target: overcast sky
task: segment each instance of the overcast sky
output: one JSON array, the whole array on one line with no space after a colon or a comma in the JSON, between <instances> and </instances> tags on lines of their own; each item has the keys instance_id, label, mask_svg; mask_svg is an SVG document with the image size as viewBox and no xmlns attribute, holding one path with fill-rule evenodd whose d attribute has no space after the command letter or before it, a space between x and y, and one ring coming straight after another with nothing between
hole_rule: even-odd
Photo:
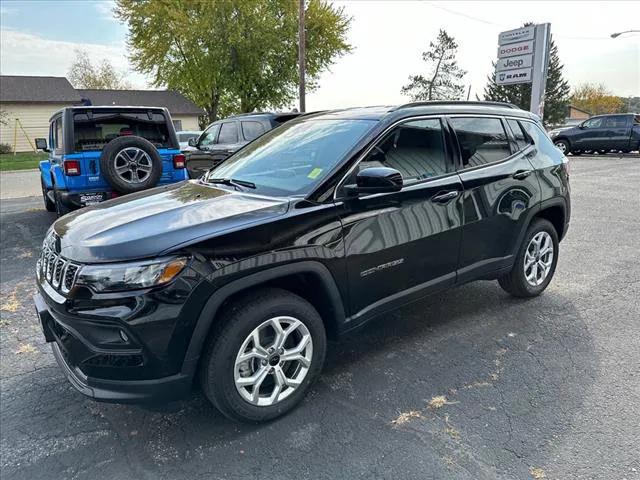
<instances>
[{"instance_id":1,"label":"overcast sky","mask_svg":"<svg viewBox=\"0 0 640 480\"><path fill-rule=\"evenodd\" d=\"M611 40L610 33L631 29L640 30L640 1L547 2L476 2L380 1L334 1L354 19L348 37L355 50L338 60L332 68L321 77L318 90L307 97L308 110L375 104L392 104L408 101L399 92L409 75L426 71L420 55L443 27L459 44L459 63L468 73L464 80L471 88L471 97L481 94L495 56L498 32L521 26L525 22L550 22L553 37L558 46L565 76L573 87L584 82L603 83L615 94L623 96L640 96L640 34L627 34ZM24 1L2 0L0 7L0 70L2 74L65 76L74 55L74 48L85 48L95 59L106 58L127 75L128 79L136 88L147 88L148 79L132 70L126 58L126 27L113 18L110 1Z\"/></svg>"}]
</instances>

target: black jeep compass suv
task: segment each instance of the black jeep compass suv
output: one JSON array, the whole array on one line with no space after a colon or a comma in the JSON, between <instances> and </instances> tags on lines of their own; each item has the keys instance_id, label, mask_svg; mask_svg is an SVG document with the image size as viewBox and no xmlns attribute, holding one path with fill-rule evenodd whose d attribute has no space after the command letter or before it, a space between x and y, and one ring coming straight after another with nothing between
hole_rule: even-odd
<instances>
[{"instance_id":1,"label":"black jeep compass suv","mask_svg":"<svg viewBox=\"0 0 640 480\"><path fill-rule=\"evenodd\" d=\"M570 207L567 160L548 138L536 116L509 105L486 102L426 102L393 107L375 107L324 112L295 119L259 137L202 178L129 195L66 215L53 224L45 239L37 268L38 293L35 302L43 331L68 379L79 391L98 400L121 402L165 400L187 393L197 378L210 401L230 418L254 422L275 418L297 405L322 369L327 338L336 338L380 314L434 292L479 279L496 279L507 292L523 298L540 294L551 281L558 260L559 243L569 227Z\"/></svg>"}]
</instances>

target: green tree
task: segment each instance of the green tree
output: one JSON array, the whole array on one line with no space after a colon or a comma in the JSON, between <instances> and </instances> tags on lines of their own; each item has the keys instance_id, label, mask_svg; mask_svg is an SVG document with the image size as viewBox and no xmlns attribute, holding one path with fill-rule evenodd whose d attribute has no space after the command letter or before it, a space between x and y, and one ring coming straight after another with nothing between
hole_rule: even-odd
<instances>
[{"instance_id":1,"label":"green tree","mask_svg":"<svg viewBox=\"0 0 640 480\"><path fill-rule=\"evenodd\" d=\"M422 53L422 59L429 65L429 72L427 76L419 75L413 75L409 77L409 83L401 88L401 93L410 96L413 101L430 100L457 100L461 98L464 92L464 86L459 82L467 72L459 68L456 58L458 46L453 37L449 36L445 30L441 29L435 42L430 42L430 49Z\"/></svg>"},{"instance_id":2,"label":"green tree","mask_svg":"<svg viewBox=\"0 0 640 480\"><path fill-rule=\"evenodd\" d=\"M628 106L628 102L617 96L612 95L610 91L603 85L595 85L586 83L578 86L572 93L570 99L571 105L587 111L593 115L612 113L622 113L626 111Z\"/></svg>"},{"instance_id":3,"label":"green tree","mask_svg":"<svg viewBox=\"0 0 640 480\"><path fill-rule=\"evenodd\" d=\"M545 90L544 113L543 122L548 125L554 125L562 123L567 114L567 110L569 103L570 86L564 78L562 73L563 67L559 57L558 48L551 39L548 72ZM488 77L488 83L484 90L484 100L508 102L526 110L530 109L531 84L498 85L495 81L495 62L493 62L492 72ZM524 26L532 25L529 23Z\"/></svg>"},{"instance_id":4,"label":"green tree","mask_svg":"<svg viewBox=\"0 0 640 480\"><path fill-rule=\"evenodd\" d=\"M291 103L296 97L298 77L297 56L298 3L291 0L227 0L205 1L179 0L117 0L116 15L129 26L128 42L131 49L131 60L139 71L152 75L154 85L167 87L179 91L206 110L209 122L233 113L280 107ZM343 9L334 7L324 0L309 0L306 4L306 46L307 88L311 91L316 88L318 78L338 57L352 50L346 39L351 19L344 14Z\"/></svg>"},{"instance_id":5,"label":"green tree","mask_svg":"<svg viewBox=\"0 0 640 480\"><path fill-rule=\"evenodd\" d=\"M104 60L99 64L93 64L87 52L83 50L75 50L75 58L68 72L67 76L72 85L76 88L85 89L129 89L130 85L108 60Z\"/></svg>"}]
</instances>

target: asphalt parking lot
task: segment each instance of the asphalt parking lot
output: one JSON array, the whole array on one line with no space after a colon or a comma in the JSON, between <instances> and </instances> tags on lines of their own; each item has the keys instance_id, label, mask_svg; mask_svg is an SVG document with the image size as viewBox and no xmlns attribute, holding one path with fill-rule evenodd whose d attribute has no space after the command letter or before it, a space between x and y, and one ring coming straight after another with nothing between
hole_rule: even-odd
<instances>
[{"instance_id":1,"label":"asphalt parking lot","mask_svg":"<svg viewBox=\"0 0 640 480\"><path fill-rule=\"evenodd\" d=\"M197 392L189 399L156 408L94 403L74 391L60 372L36 322L31 297L34 291L33 269L45 231L55 217L42 209L40 197L1 201L0 366L1 477L8 479L331 479L372 478L405 479L640 479L640 157L573 157L571 171L573 214L569 234L562 244L556 275L548 290L535 300L513 300L494 282L480 282L460 287L386 316L359 333L330 346L324 374L300 407L288 416L264 426L239 425L226 420Z\"/></svg>"}]
</instances>

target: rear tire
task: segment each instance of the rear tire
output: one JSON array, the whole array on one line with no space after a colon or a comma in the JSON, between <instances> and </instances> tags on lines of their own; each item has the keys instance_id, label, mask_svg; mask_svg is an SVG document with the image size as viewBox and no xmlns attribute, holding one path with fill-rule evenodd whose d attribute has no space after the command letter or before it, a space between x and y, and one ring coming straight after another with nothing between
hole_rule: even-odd
<instances>
[{"instance_id":1,"label":"rear tire","mask_svg":"<svg viewBox=\"0 0 640 480\"><path fill-rule=\"evenodd\" d=\"M322 368L326 349L326 335L322 319L312 305L297 295L282 289L268 288L251 293L224 307L224 312L217 322L217 327L210 335L205 350L200 370L200 380L204 394L224 415L233 420L256 423L274 419L288 412L301 402L310 386L318 376ZM274 319L284 322L283 332L292 327L279 348L276 329L271 326ZM285 357L302 357L294 352L305 342L303 360L286 360ZM250 383L250 379L263 377Z\"/></svg>"},{"instance_id":2,"label":"rear tire","mask_svg":"<svg viewBox=\"0 0 640 480\"><path fill-rule=\"evenodd\" d=\"M49 198L48 194L49 190L47 189L45 184L41 177L41 185L44 205L47 212L56 212L56 204Z\"/></svg>"},{"instance_id":3,"label":"rear tire","mask_svg":"<svg viewBox=\"0 0 640 480\"><path fill-rule=\"evenodd\" d=\"M566 155L570 152L570 145L568 141L564 140L558 140L554 142L554 144L562 153Z\"/></svg>"},{"instance_id":4,"label":"rear tire","mask_svg":"<svg viewBox=\"0 0 640 480\"><path fill-rule=\"evenodd\" d=\"M62 201L60 193L54 186L55 209L56 213L58 217L61 217L71 212L71 209L66 206Z\"/></svg>"},{"instance_id":5,"label":"rear tire","mask_svg":"<svg viewBox=\"0 0 640 480\"><path fill-rule=\"evenodd\" d=\"M514 266L510 272L498 279L499 285L512 296L525 298L537 296L545 290L552 279L557 265L559 249L558 235L554 227L548 220L537 218L529 226L515 260ZM547 247L551 247L551 257L550 261L548 254L540 255L544 250L545 244L536 251L536 239L545 239ZM532 259L534 264L527 268L527 264L531 264ZM539 270L545 274L538 275ZM535 275L533 270L535 267Z\"/></svg>"}]
</instances>

